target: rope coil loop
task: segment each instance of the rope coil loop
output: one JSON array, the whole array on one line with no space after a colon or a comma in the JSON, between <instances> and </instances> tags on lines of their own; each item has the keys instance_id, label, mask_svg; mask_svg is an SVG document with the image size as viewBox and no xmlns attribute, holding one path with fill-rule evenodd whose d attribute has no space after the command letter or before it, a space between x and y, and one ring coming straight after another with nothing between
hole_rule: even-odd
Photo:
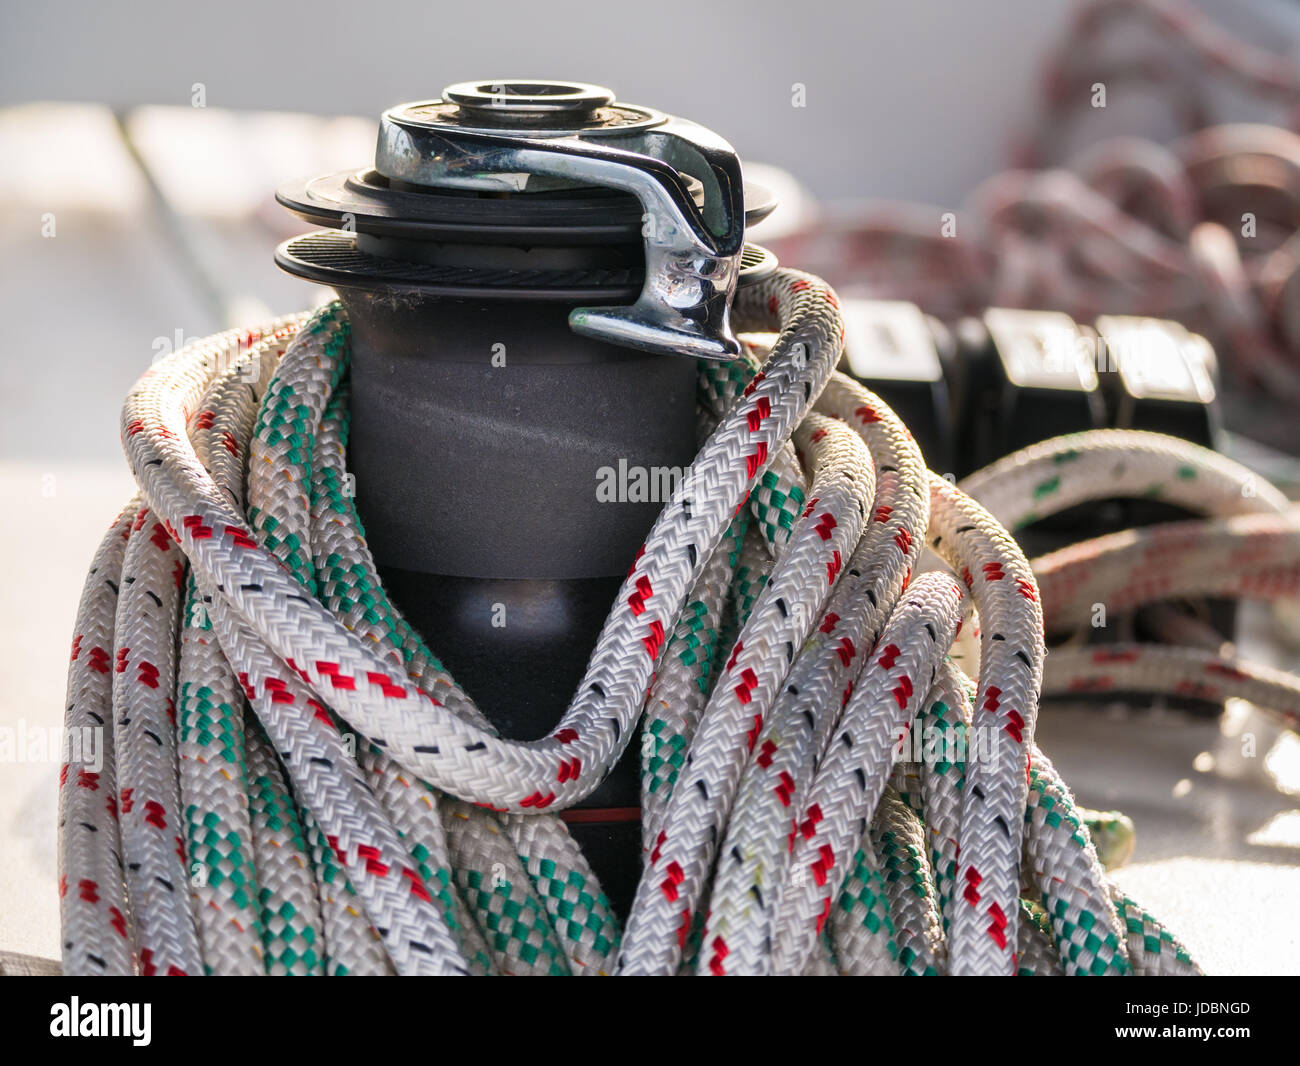
<instances>
[{"instance_id":1,"label":"rope coil loop","mask_svg":"<svg viewBox=\"0 0 1300 1066\"><path fill-rule=\"evenodd\" d=\"M1021 467L976 478L994 514L931 473L905 427L879 399L835 370L844 340L835 294L815 277L784 269L739 293L735 309L743 329L779 331L769 351L754 337L735 363L701 365L701 423L708 438L629 569L569 709L545 738L504 740L387 598L347 486L348 325L339 306L195 343L149 369L126 397L122 439L140 490L97 552L79 611L69 678L68 727L104 729L108 759L98 774L68 766L60 789L64 964L66 973L659 973L1097 973L1196 972L1182 947L1106 878L1080 809L1032 739L1044 664L1043 611L1034 570L993 514L1013 517L1034 477ZM584 799L636 737L642 724L644 870L625 932L557 812ZM968 681L948 655L963 625L979 625L979 683ZM1167 466L1165 438L1083 441L1088 456L1142 447ZM963 742L933 760L907 743L912 731ZM1251 676L1248 683L1294 714L1294 687ZM1292 530L1218 524L1218 535L1289 537ZM1179 453L1227 485L1237 472ZM1052 581L1066 581L1070 560L1051 561Z\"/></svg>"}]
</instances>

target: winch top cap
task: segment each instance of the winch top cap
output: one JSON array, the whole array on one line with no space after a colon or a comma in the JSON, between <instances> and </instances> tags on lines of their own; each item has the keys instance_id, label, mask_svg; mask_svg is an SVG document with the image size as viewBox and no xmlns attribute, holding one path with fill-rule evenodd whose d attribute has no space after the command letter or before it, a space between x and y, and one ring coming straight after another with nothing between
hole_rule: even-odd
<instances>
[{"instance_id":1,"label":"winch top cap","mask_svg":"<svg viewBox=\"0 0 1300 1066\"><path fill-rule=\"evenodd\" d=\"M668 124L670 116L652 109L616 101L614 90L598 85L564 80L515 78L478 80L458 83L446 87L438 99L399 104L385 111L381 119L381 144L385 129L419 128L454 132L506 132L529 137L599 137L624 135Z\"/></svg>"},{"instance_id":2,"label":"winch top cap","mask_svg":"<svg viewBox=\"0 0 1300 1066\"><path fill-rule=\"evenodd\" d=\"M457 83L445 88L442 94L442 101L457 105L462 114L476 114L491 121L517 122L534 120L551 121L588 117L594 112L614 103L615 93L606 87L579 82L543 80L493 79L486 81Z\"/></svg>"},{"instance_id":3,"label":"winch top cap","mask_svg":"<svg viewBox=\"0 0 1300 1066\"><path fill-rule=\"evenodd\" d=\"M398 209L397 199L410 208L425 195L451 200L460 230L483 199L472 200L467 194L488 195L496 207L540 193L591 199L593 190L629 194L639 201L644 270L640 296L625 306L575 306L568 319L575 333L629 348L717 360L733 359L740 349L729 322L731 300L741 275L747 215L741 165L734 148L715 132L685 119L617 102L612 90L586 83L535 79L491 79L450 85L438 100L400 105L383 113L377 141L374 180L346 178L349 195L359 180L375 186L370 196ZM358 236L344 254L352 259L359 252L391 260L393 248L378 249L359 214L347 212ZM295 189L281 192L280 201L308 218L319 212ZM279 256L286 269L327 281L323 271L291 254ZM395 227L390 213L380 220L387 232ZM613 206L607 199L594 205L597 213ZM541 201L548 209L562 201Z\"/></svg>"}]
</instances>

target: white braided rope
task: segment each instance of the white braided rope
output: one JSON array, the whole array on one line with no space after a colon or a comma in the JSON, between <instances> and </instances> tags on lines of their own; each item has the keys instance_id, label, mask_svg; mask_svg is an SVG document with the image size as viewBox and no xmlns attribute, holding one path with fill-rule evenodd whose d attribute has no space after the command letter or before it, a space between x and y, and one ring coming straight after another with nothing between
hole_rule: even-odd
<instances>
[{"instance_id":1,"label":"white braided rope","mask_svg":"<svg viewBox=\"0 0 1300 1066\"><path fill-rule=\"evenodd\" d=\"M694 734L712 687L726 601L740 560L745 533L749 526L749 516L743 513L734 521L695 584L647 697L642 746L643 777L641 818L643 849L648 854L662 826L663 812L684 757L689 737Z\"/></svg>"},{"instance_id":2,"label":"white braided rope","mask_svg":"<svg viewBox=\"0 0 1300 1066\"><path fill-rule=\"evenodd\" d=\"M346 485L344 423L338 417L323 420L316 438L312 470L311 541L316 571L347 575L360 580L350 586L341 576L322 589L324 602L353 632L366 637L391 656L426 694L436 694L458 714L483 729L492 730L490 723L430 653L391 602L378 614L376 597L382 595L379 578L349 497L340 488ZM528 877L514 877L523 893L530 878L538 896L524 896L545 909L567 954L571 973L596 974L609 971L617 942L616 925L593 872L558 817L542 813L523 819L496 815L470 807L469 821L476 832L499 838L498 820L514 841ZM436 880L447 879L450 863L445 845L437 848L430 836L421 859ZM386 780L407 783L415 780L388 756L376 750L368 754L376 773ZM455 915L454 893L447 893L447 921L471 933L464 920ZM335 414L345 409L348 390L339 388L329 404ZM517 955L526 945L527 938L509 947L511 965L517 965ZM377 591L370 597L356 595L357 583ZM479 877L491 880L493 862L478 870ZM292 366L283 368L279 378L294 383ZM461 854L482 862L482 852L466 848ZM321 368L318 356L306 365L308 372ZM498 921L490 909L479 916L485 921ZM505 856L512 871L518 866L515 856Z\"/></svg>"},{"instance_id":3,"label":"white braided rope","mask_svg":"<svg viewBox=\"0 0 1300 1066\"><path fill-rule=\"evenodd\" d=\"M140 506L133 500L108 530L90 566L79 605L69 671L65 724L69 736L79 739L81 764L71 759L60 768L59 855L63 972L70 975L127 975L133 972L133 958L126 922L127 907L122 865L113 738L112 683L112 651L122 563L129 532ZM102 765L94 766L85 745L96 736Z\"/></svg>"},{"instance_id":4,"label":"white braided rope","mask_svg":"<svg viewBox=\"0 0 1300 1066\"><path fill-rule=\"evenodd\" d=\"M123 562L121 589L117 605L113 690L113 730L118 742L117 765L123 860L131 903L130 922L134 947L143 973L197 975L203 971L194 916L189 900L190 872L185 858L175 734L176 632L185 561L170 535L148 509L141 509L132 526Z\"/></svg>"},{"instance_id":5,"label":"white braided rope","mask_svg":"<svg viewBox=\"0 0 1300 1066\"><path fill-rule=\"evenodd\" d=\"M951 927L959 848L962 801L966 767L965 753L969 750L971 711L976 689L970 679L950 660L943 664L919 726L924 737L933 737L934 755L922 764L922 803L931 863L942 926L946 932Z\"/></svg>"},{"instance_id":6,"label":"white braided rope","mask_svg":"<svg viewBox=\"0 0 1300 1066\"><path fill-rule=\"evenodd\" d=\"M1007 533L968 496L928 474L906 430L879 400L831 370L841 344L834 297L813 279L787 271L740 294L741 316L782 330L762 371L745 360L701 377L712 435L633 565L572 706L548 738L529 744L503 740L385 598L354 513L345 499L346 325L334 308L317 315L277 360L295 319L261 349L267 359L241 393L232 370L213 376L211 354L240 355L252 338L227 335L180 353L145 375L123 410L124 443L158 523L154 560L137 528L124 554L160 607L175 613L180 586L162 596L162 560L189 556L200 605L276 750L248 732L246 792L207 774L210 743L193 743L191 840L209 813L222 825L249 824L261 929L229 919L240 904L228 887L184 884L180 908L147 896L146 876L186 871L183 855L166 856L132 825L130 853L148 856L123 878L107 835L89 845L67 815L96 812L64 781L64 870L98 870L106 890L65 892L66 957L85 972L131 970L114 917L140 916L141 967L251 972L260 946L270 972L528 973L979 972L1025 972L1117 972L1136 935L1174 943L1136 904L1110 899L1080 814L1067 835L1042 812L1074 802L1034 751L1038 790L1026 804L1025 778L1042 664L1042 617L1032 573ZM616 759L646 709L647 867L624 941L580 852L551 812L582 799ZM134 581L122 630L105 620L106 585L88 581L70 678L69 722L84 720L108 699L88 649L132 645L166 664L166 617L142 615ZM975 709L947 656L967 605L961 586L944 570L913 576L925 540L961 575L980 614L981 670ZM948 763L898 754L909 730L964 723L993 730L993 759ZM1144 468L1129 478L1136 493L1162 477L1179 488L1186 452L1145 436L1083 450L1083 461L1114 474L1117 453L1132 444ZM1192 498L1216 514L1278 510L1266 486L1252 497L1238 468L1217 463ZM156 722L159 706L123 692L125 757L108 767L163 795L178 779L142 756L131 714L140 703ZM1076 445L1051 444L1013 466L1005 507L1043 498L1043 471L1075 462ZM185 632L182 686L221 671L204 626ZM1190 968L1173 948L1133 964L1137 972ZM243 712L227 671L221 696L227 726ZM96 560L111 570L132 510ZM1047 911L1021 903L1022 873ZM250 456L248 523L243 519L244 455ZM1049 917L1056 942L1044 944L1039 922ZM179 818L179 799L167 794L162 810ZM1110 929L1099 948L1082 929Z\"/></svg>"},{"instance_id":7,"label":"white braided rope","mask_svg":"<svg viewBox=\"0 0 1300 1066\"><path fill-rule=\"evenodd\" d=\"M1025 869L1021 873L1031 896L1041 898L1065 973L1086 975L1125 974L1130 972L1121 923L1109 897L1105 875L1070 792L1044 754L1035 746L1031 753L1031 782L1026 819Z\"/></svg>"},{"instance_id":8,"label":"white braided rope","mask_svg":"<svg viewBox=\"0 0 1300 1066\"><path fill-rule=\"evenodd\" d=\"M839 898L827 922L840 973L846 976L896 976L900 974L895 928L891 914L882 873L870 837L866 836L859 844ZM820 954L814 951L812 959Z\"/></svg>"},{"instance_id":9,"label":"white braided rope","mask_svg":"<svg viewBox=\"0 0 1300 1066\"><path fill-rule=\"evenodd\" d=\"M520 811L581 800L625 744L667 629L673 624L688 589L722 534L733 509L766 464L768 452L793 429L822 385L838 352L840 324L820 285L788 272L752 291L751 300L776 299L787 328L761 382L718 428L693 465L677 498L661 513L600 637L578 696L552 736L533 743L506 741L469 727L415 689L329 615L304 600L293 579L262 551L196 460L184 434L184 411L197 400L205 378L183 357L170 359L165 377L157 366L131 390L123 410L123 434L128 456L146 494L172 525L195 566L222 588L230 606L268 640L270 648L329 696L334 707L365 734L425 779L477 802ZM578 772L557 782L556 768L575 764Z\"/></svg>"},{"instance_id":10,"label":"white braided rope","mask_svg":"<svg viewBox=\"0 0 1300 1066\"><path fill-rule=\"evenodd\" d=\"M1026 902L1022 900L1018 937L1017 976L1064 976L1065 972L1046 925L1046 920L1038 913L1034 912Z\"/></svg>"},{"instance_id":11,"label":"white braided rope","mask_svg":"<svg viewBox=\"0 0 1300 1066\"><path fill-rule=\"evenodd\" d=\"M946 973L946 953L934 892L934 884L926 852L923 829L917 816L892 789L887 789L875 813L871 830L877 861L882 869L896 936L899 958L905 975L932 976Z\"/></svg>"},{"instance_id":12,"label":"white braided rope","mask_svg":"<svg viewBox=\"0 0 1300 1066\"><path fill-rule=\"evenodd\" d=\"M961 616L963 590L950 576L933 572L914 581L903 595L857 681L830 738L804 802L798 806L789 831L793 836L788 876L779 886L772 964L775 973L789 973L800 969L829 914L847 875L849 863L886 788L896 756L919 703L933 687L940 661L951 643Z\"/></svg>"},{"instance_id":13,"label":"white braided rope","mask_svg":"<svg viewBox=\"0 0 1300 1066\"><path fill-rule=\"evenodd\" d=\"M836 422L809 415L798 431L799 444L809 450L814 473L812 497L733 648L718 686L703 715L666 809L628 923L620 963L623 973L675 973L743 770L798 647L809 635L862 529L874 484L865 447L858 436Z\"/></svg>"},{"instance_id":14,"label":"white braided rope","mask_svg":"<svg viewBox=\"0 0 1300 1066\"><path fill-rule=\"evenodd\" d=\"M707 939L726 943L730 958L726 972L762 971L770 954L772 906L788 870L792 804L803 797L866 652L875 644L885 619L897 599L921 544L910 531L923 529L929 519L924 463L904 427L878 399L837 372L818 401L819 410L850 422L862 436L875 462L869 525L850 558L826 608L791 669L743 774L735 810L719 857Z\"/></svg>"},{"instance_id":15,"label":"white braided rope","mask_svg":"<svg viewBox=\"0 0 1300 1066\"><path fill-rule=\"evenodd\" d=\"M303 832L299 809L289 791L283 771L259 723L250 722L245 734L246 761L250 785L250 817L253 847L259 879L261 928L266 972L271 975L321 975L325 974L324 929L316 880Z\"/></svg>"},{"instance_id":16,"label":"white braided rope","mask_svg":"<svg viewBox=\"0 0 1300 1066\"><path fill-rule=\"evenodd\" d=\"M244 745L244 695L214 637L207 608L191 578L181 624L181 645L176 704L179 721L180 790L188 826L187 845L202 958L206 972L223 975L260 974L264 968L259 890L249 811L249 792ZM227 372L217 377L188 428L198 458L213 474L215 482L226 489L234 505L242 509L244 447L256 413L256 398L265 388L291 335L285 328L232 361Z\"/></svg>"},{"instance_id":17,"label":"white braided rope","mask_svg":"<svg viewBox=\"0 0 1300 1066\"><path fill-rule=\"evenodd\" d=\"M1063 647L1053 651L1043 680L1044 695L1078 695L1116 693L1165 693L1220 703L1230 697L1246 699L1292 730L1300 728L1300 679L1289 673L1196 648L1150 644L1119 644L1096 647Z\"/></svg>"},{"instance_id":18,"label":"white braided rope","mask_svg":"<svg viewBox=\"0 0 1300 1066\"><path fill-rule=\"evenodd\" d=\"M1224 516L1285 511L1290 505L1284 495L1252 472L1212 451L1169 436L1128 430L1095 430L1054 438L1009 455L962 480L962 488L1012 531L1075 505L1101 498L1156 498L1201 514Z\"/></svg>"},{"instance_id":19,"label":"white braided rope","mask_svg":"<svg viewBox=\"0 0 1300 1066\"><path fill-rule=\"evenodd\" d=\"M1027 789L1025 769L1035 724L1044 653L1041 605L1030 567L1015 542L980 505L943 479L932 475L930 547L962 574L981 621L979 685L972 717L973 728L991 727L993 743L989 758L968 763L962 798L963 805L954 906L950 924L950 969L953 974L1014 974L1022 821Z\"/></svg>"},{"instance_id":20,"label":"white braided rope","mask_svg":"<svg viewBox=\"0 0 1300 1066\"><path fill-rule=\"evenodd\" d=\"M1300 595L1300 510L1294 508L1279 514L1251 514L1207 521L1175 522L1102 536L1064 548L1032 561L1043 598L1049 631L1087 624L1098 602L1111 611L1122 611L1154 601L1206 596L1275 599Z\"/></svg>"},{"instance_id":21,"label":"white braided rope","mask_svg":"<svg viewBox=\"0 0 1300 1066\"><path fill-rule=\"evenodd\" d=\"M257 975L263 971L258 885L248 805L248 783L244 745L244 696L221 653L207 620L207 610L195 593L187 599L182 622L177 704L179 732L179 786L187 823L187 848L202 957L206 972L223 975Z\"/></svg>"}]
</instances>

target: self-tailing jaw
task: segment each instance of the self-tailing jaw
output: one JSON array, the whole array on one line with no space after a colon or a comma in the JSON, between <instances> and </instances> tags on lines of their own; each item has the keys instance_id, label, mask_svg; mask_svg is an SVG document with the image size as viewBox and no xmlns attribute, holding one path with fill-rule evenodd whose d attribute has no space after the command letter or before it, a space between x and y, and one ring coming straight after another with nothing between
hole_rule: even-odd
<instances>
[{"instance_id":1,"label":"self-tailing jaw","mask_svg":"<svg viewBox=\"0 0 1300 1066\"><path fill-rule=\"evenodd\" d=\"M410 185L511 193L570 187L610 187L634 194L643 206L645 277L639 297L630 307L576 307L568 319L575 332L627 347L713 359L732 359L740 351L728 318L737 279L745 229L744 194L739 160L728 142L700 125L639 107L617 103L609 89L569 82L488 81L449 86L439 101L400 105L382 115L375 169L387 179Z\"/></svg>"}]
</instances>

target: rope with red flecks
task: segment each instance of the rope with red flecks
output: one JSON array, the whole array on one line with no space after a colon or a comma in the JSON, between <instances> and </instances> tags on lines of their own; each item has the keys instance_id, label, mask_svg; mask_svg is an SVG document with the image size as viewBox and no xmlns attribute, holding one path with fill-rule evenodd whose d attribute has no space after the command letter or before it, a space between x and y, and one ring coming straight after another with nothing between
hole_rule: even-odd
<instances>
[{"instance_id":1,"label":"rope with red flecks","mask_svg":"<svg viewBox=\"0 0 1300 1066\"><path fill-rule=\"evenodd\" d=\"M832 370L842 343L834 295L816 279L787 270L739 294L736 309L748 326L782 330L767 360L703 370L716 427L631 568L573 706L549 738L531 745L504 741L386 599L343 484L348 326L337 306L248 335L226 334L188 347L145 374L126 402L122 435L144 496L111 529L86 583L69 672L68 724L102 729L112 755L99 771L67 766L60 791L65 970L78 973L276 972L520 973L1103 972L1194 970L1168 935L1106 880L1088 837L1067 790L1032 744L1044 648L1038 586L1014 539L968 495L930 474L902 424L878 398ZM678 731L680 760L647 810L647 870L623 938L584 859L552 812L584 797L630 741L647 705L646 725ZM973 603L983 649L975 691L956 683L948 649ZM937 726L973 738L954 759L912 761L902 755L909 733ZM1046 796L1066 821L1029 817ZM734 640L699 633L733 623ZM923 546L937 554L918 575Z\"/></svg>"}]
</instances>

